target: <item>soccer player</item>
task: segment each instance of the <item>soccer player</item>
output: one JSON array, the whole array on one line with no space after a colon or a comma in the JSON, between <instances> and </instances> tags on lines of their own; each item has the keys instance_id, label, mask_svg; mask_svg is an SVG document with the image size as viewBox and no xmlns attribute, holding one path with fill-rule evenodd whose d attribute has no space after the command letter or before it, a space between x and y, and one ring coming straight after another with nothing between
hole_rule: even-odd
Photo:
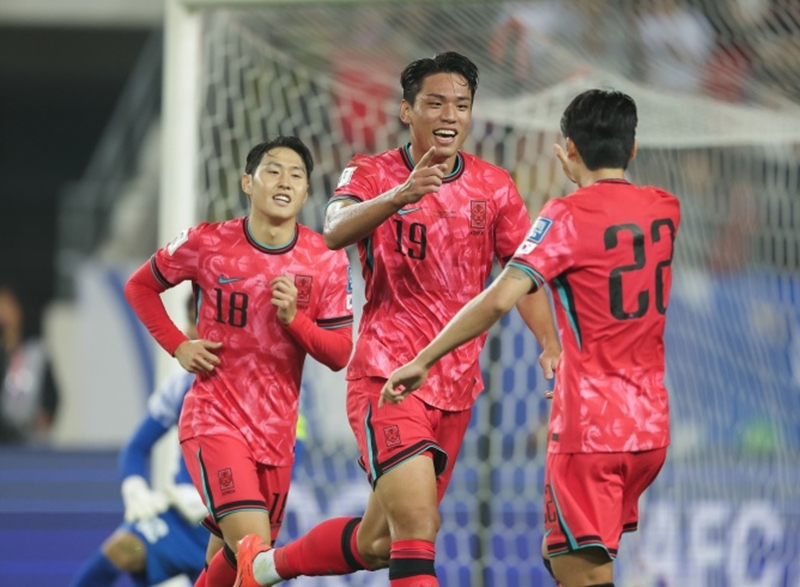
<instances>
[{"instance_id":1,"label":"soccer player","mask_svg":"<svg viewBox=\"0 0 800 587\"><path fill-rule=\"evenodd\" d=\"M505 264L531 225L522 200L508 172L460 149L470 128L474 95L478 84L478 69L466 56L449 52L411 62L401 73L400 117L410 128L410 143L374 156L356 155L343 172L327 208L324 234L327 244L335 250L357 242L365 281L365 302L355 354L348 368L348 416L361 452L361 462L374 489L362 518L342 518L325 521L296 542L271 550L254 536L241 542L237 586L267 585L301 575L347 574L358 570L388 567L392 587L439 585L434 570L435 542L440 523L439 504L450 480L476 398L483 388L479 357L485 336L462 348L438 365L428 386L403 405L377 409L387 372L411 359L461 307L484 288L495 259ZM540 361L549 379L561 352L545 291L521 297L518 308L544 348Z\"/></svg>"},{"instance_id":2,"label":"soccer player","mask_svg":"<svg viewBox=\"0 0 800 587\"><path fill-rule=\"evenodd\" d=\"M624 179L627 166L636 154L637 106L629 96L613 90L589 90L577 96L566 109L560 122L567 148L556 145L556 153L568 178L580 187L570 195L547 202L509 264L489 288L466 305L435 339L405 366L392 373L381 394L389 409L413 400L437 364L449 352L486 331L521 298L548 283L556 292L556 310L564 352L555 389L549 428L544 494L545 564L562 587L613 587L613 566L621 534L638 528L638 498L656 477L665 460L670 435L663 338L672 274L673 248L681 217L678 198L658 188L635 186Z\"/></svg>"},{"instance_id":3,"label":"soccer player","mask_svg":"<svg viewBox=\"0 0 800 587\"><path fill-rule=\"evenodd\" d=\"M199 374L186 399L179 426L181 446L192 479L210 512L205 524L225 541L196 584L210 587L229 586L234 582L237 542L250 533L269 543L275 539L280 528L292 471L302 368L307 354L334 370L344 369L352 350L352 316L348 258L345 252L329 250L321 235L298 223L296 217L307 199L313 162L309 149L296 137L279 137L251 148L240 184L251 202L248 216L218 223L203 223L184 231L135 272L126 285L126 297L151 334L188 371ZM171 323L159 293L185 280L191 281L199 301L198 340L189 340Z\"/></svg>"},{"instance_id":4,"label":"soccer player","mask_svg":"<svg viewBox=\"0 0 800 587\"><path fill-rule=\"evenodd\" d=\"M148 402L147 413L128 443L123 447L120 456L125 521L83 565L73 580L72 587L93 587L101 585L112 585L124 573L128 573L137 586L154 585L183 574L193 581L204 567L206 545L209 534L198 522L208 513L192 482L184 462L181 457L173 484L167 486L163 492L153 490L148 482L147 463L156 442L177 424L184 398L195 376L182 370L166 380L153 394ZM186 335L190 338L197 338L194 300L190 297L187 303L187 322Z\"/></svg>"}]
</instances>

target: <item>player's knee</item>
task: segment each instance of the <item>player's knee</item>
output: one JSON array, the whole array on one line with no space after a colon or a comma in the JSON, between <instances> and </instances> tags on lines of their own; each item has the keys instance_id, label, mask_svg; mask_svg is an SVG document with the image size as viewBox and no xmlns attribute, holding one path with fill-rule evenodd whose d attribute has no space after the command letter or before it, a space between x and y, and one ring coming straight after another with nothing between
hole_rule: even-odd
<instances>
[{"instance_id":1,"label":"player's knee","mask_svg":"<svg viewBox=\"0 0 800 587\"><path fill-rule=\"evenodd\" d=\"M393 513L392 518L392 540L398 540L417 539L435 542L441 523L438 505L419 504Z\"/></svg>"},{"instance_id":2,"label":"player's knee","mask_svg":"<svg viewBox=\"0 0 800 587\"><path fill-rule=\"evenodd\" d=\"M359 554L369 570L374 570L388 568L389 564L391 547L391 540L388 536L366 542L358 541Z\"/></svg>"},{"instance_id":3,"label":"player's knee","mask_svg":"<svg viewBox=\"0 0 800 587\"><path fill-rule=\"evenodd\" d=\"M114 566L127 573L138 573L144 571L146 564L146 546L139 537L132 533L123 530L119 530L105 541L101 548L103 553Z\"/></svg>"}]
</instances>

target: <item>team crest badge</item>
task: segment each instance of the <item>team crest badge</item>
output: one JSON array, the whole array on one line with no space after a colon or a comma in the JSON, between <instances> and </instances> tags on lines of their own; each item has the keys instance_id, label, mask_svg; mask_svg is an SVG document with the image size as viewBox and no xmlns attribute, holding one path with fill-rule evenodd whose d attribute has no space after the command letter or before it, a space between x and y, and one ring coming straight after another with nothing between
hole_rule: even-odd
<instances>
[{"instance_id":1,"label":"team crest badge","mask_svg":"<svg viewBox=\"0 0 800 587\"><path fill-rule=\"evenodd\" d=\"M393 425L384 428L383 430L387 448L388 447L392 447L400 444L401 442L399 430L398 426Z\"/></svg>"},{"instance_id":2,"label":"team crest badge","mask_svg":"<svg viewBox=\"0 0 800 587\"><path fill-rule=\"evenodd\" d=\"M313 280L313 276L301 275L296 275L294 280L295 286L297 289L297 302L301 304L306 304L310 303Z\"/></svg>"},{"instance_id":3,"label":"team crest badge","mask_svg":"<svg viewBox=\"0 0 800 587\"><path fill-rule=\"evenodd\" d=\"M487 206L486 201L472 200L470 203L470 227L473 229L485 229L487 221Z\"/></svg>"},{"instance_id":4,"label":"team crest badge","mask_svg":"<svg viewBox=\"0 0 800 587\"><path fill-rule=\"evenodd\" d=\"M235 486L231 469L227 468L219 471L218 473L218 477L220 489L223 494L227 494L231 493L235 491Z\"/></svg>"}]
</instances>

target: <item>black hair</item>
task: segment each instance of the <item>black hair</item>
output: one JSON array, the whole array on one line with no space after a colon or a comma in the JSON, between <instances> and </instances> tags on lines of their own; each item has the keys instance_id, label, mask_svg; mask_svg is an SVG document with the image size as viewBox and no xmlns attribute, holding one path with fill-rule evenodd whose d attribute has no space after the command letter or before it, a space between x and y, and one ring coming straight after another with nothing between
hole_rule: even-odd
<instances>
[{"instance_id":1,"label":"black hair","mask_svg":"<svg viewBox=\"0 0 800 587\"><path fill-rule=\"evenodd\" d=\"M264 155L275 148L287 148L296 152L302 160L306 170L307 179L309 180L314 166L313 157L310 151L300 138L292 136L278 136L270 140L258 144L251 149L246 158L245 173L250 176L256 171Z\"/></svg>"},{"instance_id":2,"label":"black hair","mask_svg":"<svg viewBox=\"0 0 800 587\"><path fill-rule=\"evenodd\" d=\"M460 75L466 80L470 90L470 95L473 99L477 89L479 76L477 67L470 59L459 53L451 51L437 54L432 58L424 58L413 61L402 72L400 78L404 101L413 104L423 84L425 78L431 75L439 73L452 73Z\"/></svg>"},{"instance_id":3,"label":"black hair","mask_svg":"<svg viewBox=\"0 0 800 587\"><path fill-rule=\"evenodd\" d=\"M625 93L614 90L593 89L585 91L574 98L565 110L561 119L561 130L564 137L572 140L584 163L589 170L595 170L603 168L626 169L630 160L634 144L637 122L637 109L634 100Z\"/></svg>"}]
</instances>

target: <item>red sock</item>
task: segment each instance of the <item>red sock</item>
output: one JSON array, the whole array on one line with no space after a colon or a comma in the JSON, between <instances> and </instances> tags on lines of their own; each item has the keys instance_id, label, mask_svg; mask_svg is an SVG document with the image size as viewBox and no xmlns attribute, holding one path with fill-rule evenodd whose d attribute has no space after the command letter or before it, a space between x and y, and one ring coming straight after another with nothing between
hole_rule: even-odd
<instances>
[{"instance_id":1,"label":"red sock","mask_svg":"<svg viewBox=\"0 0 800 587\"><path fill-rule=\"evenodd\" d=\"M231 587L234 583L236 579L236 562L235 555L226 544L212 559L208 566L206 574L206 583L207 587Z\"/></svg>"},{"instance_id":2,"label":"red sock","mask_svg":"<svg viewBox=\"0 0 800 587\"><path fill-rule=\"evenodd\" d=\"M391 548L389 575L390 587L438 587L439 583L436 576L434 563L435 557L435 543L422 540L403 540L393 542Z\"/></svg>"},{"instance_id":3,"label":"red sock","mask_svg":"<svg viewBox=\"0 0 800 587\"><path fill-rule=\"evenodd\" d=\"M275 549L275 569L282 578L287 579L303 576L345 575L367 568L358 552L356 542L357 529L360 524L360 518L335 518L321 523L310 530L306 535L287 545Z\"/></svg>"},{"instance_id":4,"label":"red sock","mask_svg":"<svg viewBox=\"0 0 800 587\"><path fill-rule=\"evenodd\" d=\"M206 583L207 575L207 566L201 572L195 581L192 587L207 587L207 581Z\"/></svg>"}]
</instances>

